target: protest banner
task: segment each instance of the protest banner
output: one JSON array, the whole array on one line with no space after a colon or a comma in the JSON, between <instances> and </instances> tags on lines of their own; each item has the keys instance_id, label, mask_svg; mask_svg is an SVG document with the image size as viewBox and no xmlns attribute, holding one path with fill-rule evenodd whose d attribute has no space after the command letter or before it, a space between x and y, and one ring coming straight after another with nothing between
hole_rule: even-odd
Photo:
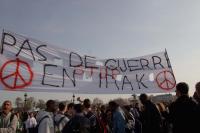
<instances>
[{"instance_id":1,"label":"protest banner","mask_svg":"<svg viewBox=\"0 0 200 133\"><path fill-rule=\"evenodd\" d=\"M0 59L0 89L3 90L19 91L42 92L65 92L80 93L103 94L118 94L157 93L170 92L174 91L176 83L168 55L166 50L162 52L156 53L150 55L133 58L117 58L101 59L87 55L81 55L73 51L64 49L30 38L14 33L6 31L3 31L1 40Z\"/></svg>"}]
</instances>

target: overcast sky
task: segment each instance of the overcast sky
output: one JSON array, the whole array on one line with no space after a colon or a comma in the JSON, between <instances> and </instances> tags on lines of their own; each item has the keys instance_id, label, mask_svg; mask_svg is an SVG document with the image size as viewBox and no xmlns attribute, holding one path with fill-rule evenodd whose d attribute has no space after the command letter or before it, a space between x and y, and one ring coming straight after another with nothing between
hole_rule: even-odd
<instances>
[{"instance_id":1,"label":"overcast sky","mask_svg":"<svg viewBox=\"0 0 200 133\"><path fill-rule=\"evenodd\" d=\"M175 75L177 81L186 81L190 86L190 94L192 95L195 83L200 80L200 58L200 1L198 0L0 0L0 30L5 29L55 45L84 54L92 55L100 58L119 57L136 57L162 51L166 48L168 52ZM71 99L71 94L46 94L30 93L28 94L39 98L44 97L44 99L54 98L55 99ZM18 95L23 96L23 93L5 92L0 91L0 99L16 98ZM96 95L90 96L88 97L96 97ZM106 97L101 95L100 95L100 97Z\"/></svg>"}]
</instances>

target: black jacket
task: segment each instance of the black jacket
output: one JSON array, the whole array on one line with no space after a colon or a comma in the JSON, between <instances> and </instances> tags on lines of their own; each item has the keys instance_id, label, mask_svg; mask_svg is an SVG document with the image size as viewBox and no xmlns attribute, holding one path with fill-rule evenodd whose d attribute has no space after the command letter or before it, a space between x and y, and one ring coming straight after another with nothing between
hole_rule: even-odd
<instances>
[{"instance_id":1,"label":"black jacket","mask_svg":"<svg viewBox=\"0 0 200 133\"><path fill-rule=\"evenodd\" d=\"M197 105L192 99L185 95L180 97L175 101L175 102L170 105L169 110L169 119L171 122L173 126L173 133L196 133L200 131L197 131L197 126L198 114Z\"/></svg>"},{"instance_id":2,"label":"black jacket","mask_svg":"<svg viewBox=\"0 0 200 133\"><path fill-rule=\"evenodd\" d=\"M90 133L90 123L89 119L84 116L85 115L75 115L75 116L71 118L71 119L63 129L62 133Z\"/></svg>"},{"instance_id":3,"label":"black jacket","mask_svg":"<svg viewBox=\"0 0 200 133\"><path fill-rule=\"evenodd\" d=\"M161 117L159 112L155 105L156 104L154 104L150 101L146 101L148 102L144 103L144 111L143 111L141 116L142 120L142 129L143 131L141 132L146 133L160 133L161 131L160 126L161 128Z\"/></svg>"}]
</instances>

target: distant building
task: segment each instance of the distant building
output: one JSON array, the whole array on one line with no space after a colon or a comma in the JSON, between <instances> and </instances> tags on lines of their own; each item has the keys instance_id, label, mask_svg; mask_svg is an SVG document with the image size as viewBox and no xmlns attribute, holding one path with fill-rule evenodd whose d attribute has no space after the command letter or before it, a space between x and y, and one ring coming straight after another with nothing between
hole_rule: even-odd
<instances>
[{"instance_id":1,"label":"distant building","mask_svg":"<svg viewBox=\"0 0 200 133\"><path fill-rule=\"evenodd\" d=\"M164 102L171 103L173 100L174 102L175 97L171 94L166 94L162 95L152 96L150 98L152 102L156 103L160 102Z\"/></svg>"}]
</instances>

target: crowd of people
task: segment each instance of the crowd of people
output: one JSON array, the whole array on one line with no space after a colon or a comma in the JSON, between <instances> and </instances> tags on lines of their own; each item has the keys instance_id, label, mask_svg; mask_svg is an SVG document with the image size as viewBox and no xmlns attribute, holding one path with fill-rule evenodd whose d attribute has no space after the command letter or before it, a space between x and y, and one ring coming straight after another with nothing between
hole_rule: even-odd
<instances>
[{"instance_id":1,"label":"crowd of people","mask_svg":"<svg viewBox=\"0 0 200 133\"><path fill-rule=\"evenodd\" d=\"M133 105L120 105L115 101L111 101L107 104L99 106L95 105L92 106L90 99L84 99L82 102L80 99L78 104L71 103L67 105L61 102L58 106L54 100L48 100L46 103L46 109L35 112L24 113L20 112L14 113L12 109L12 105L11 101L7 100L3 102L2 108L2 112L0 114L0 133L199 133L200 130L198 125L200 121L200 81L196 85L196 90L193 97L189 97L188 93L189 89L188 83L181 82L176 85L176 93L177 99L173 102L169 104L161 103L153 103L149 98L147 94L141 94L139 97L140 103L136 103Z\"/></svg>"}]
</instances>

